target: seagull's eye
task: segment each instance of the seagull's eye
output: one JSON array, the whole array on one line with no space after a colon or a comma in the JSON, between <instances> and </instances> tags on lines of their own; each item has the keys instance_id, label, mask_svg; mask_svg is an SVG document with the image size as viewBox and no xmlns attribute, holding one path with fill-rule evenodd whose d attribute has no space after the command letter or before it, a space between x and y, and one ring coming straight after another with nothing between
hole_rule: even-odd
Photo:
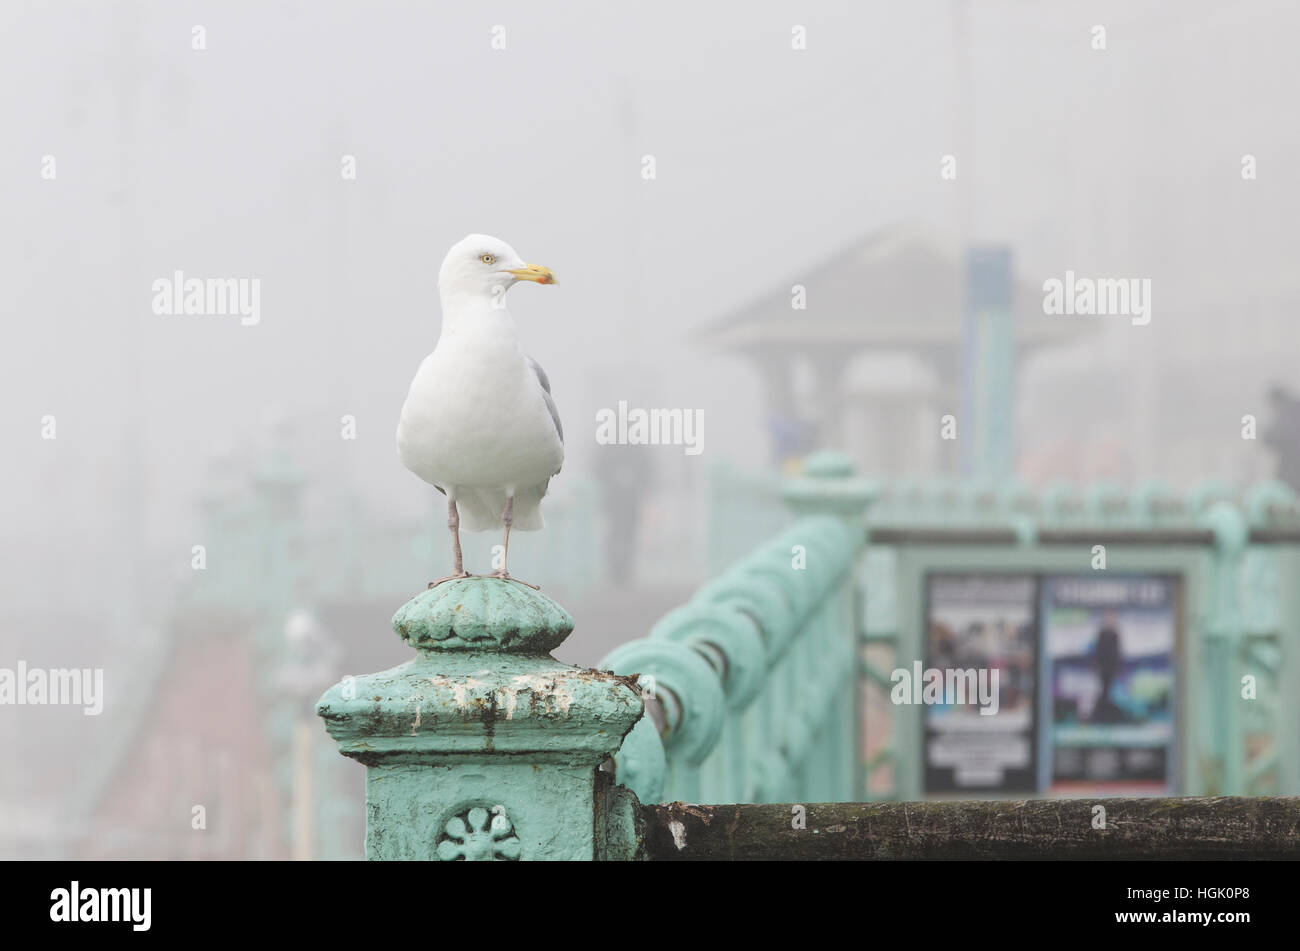
<instances>
[{"instance_id":1,"label":"seagull's eye","mask_svg":"<svg viewBox=\"0 0 1300 951\"><path fill-rule=\"evenodd\" d=\"M482 253L479 258L484 264L491 265L495 262L495 257L489 253Z\"/></svg>"}]
</instances>

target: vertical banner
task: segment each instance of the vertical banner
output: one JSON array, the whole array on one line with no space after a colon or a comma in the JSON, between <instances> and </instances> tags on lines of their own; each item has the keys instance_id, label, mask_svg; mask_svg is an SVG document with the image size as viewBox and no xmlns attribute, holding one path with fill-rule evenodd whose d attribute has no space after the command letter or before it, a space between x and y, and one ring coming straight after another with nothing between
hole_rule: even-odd
<instances>
[{"instance_id":1,"label":"vertical banner","mask_svg":"<svg viewBox=\"0 0 1300 951\"><path fill-rule=\"evenodd\" d=\"M996 794L1033 792L1036 778L1035 758L1036 608L1036 580L1030 575L929 575L926 580L926 661L916 661L913 671L895 670L894 703L924 703L924 780L926 793Z\"/></svg>"},{"instance_id":2,"label":"vertical banner","mask_svg":"<svg viewBox=\"0 0 1300 951\"><path fill-rule=\"evenodd\" d=\"M1174 793L1177 612L1178 580L1169 576L1107 576L1103 577L1046 577L1042 584L1044 719L1049 727L1044 731L1040 784L1047 793L1057 795L1151 795Z\"/></svg>"}]
</instances>

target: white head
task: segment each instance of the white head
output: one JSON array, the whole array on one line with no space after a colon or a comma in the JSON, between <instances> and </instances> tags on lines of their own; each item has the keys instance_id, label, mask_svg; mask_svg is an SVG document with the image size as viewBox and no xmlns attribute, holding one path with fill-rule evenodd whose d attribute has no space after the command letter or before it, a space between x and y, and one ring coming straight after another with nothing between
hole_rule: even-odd
<instances>
[{"instance_id":1,"label":"white head","mask_svg":"<svg viewBox=\"0 0 1300 951\"><path fill-rule=\"evenodd\" d=\"M527 264L510 245L496 238L480 234L471 234L454 245L447 254L440 268L438 286L443 297L464 295L498 297L520 280L545 284L557 283L549 268Z\"/></svg>"}]
</instances>

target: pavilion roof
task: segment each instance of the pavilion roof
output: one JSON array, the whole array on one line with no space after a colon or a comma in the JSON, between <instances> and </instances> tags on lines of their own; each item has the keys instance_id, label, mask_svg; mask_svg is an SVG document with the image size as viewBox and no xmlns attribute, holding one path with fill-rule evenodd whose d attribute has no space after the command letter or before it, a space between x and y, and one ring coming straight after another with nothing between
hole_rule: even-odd
<instances>
[{"instance_id":1,"label":"pavilion roof","mask_svg":"<svg viewBox=\"0 0 1300 951\"><path fill-rule=\"evenodd\" d=\"M733 350L844 348L853 349L945 349L961 347L965 288L964 257L953 243L910 227L892 226L854 242L804 274L794 275L697 334L697 339L714 349ZM1018 343L1023 349L1072 339L1082 326L1077 322L1043 314L1041 284L1019 281L1012 292ZM792 310L790 289L797 283L806 287L806 310Z\"/></svg>"}]
</instances>

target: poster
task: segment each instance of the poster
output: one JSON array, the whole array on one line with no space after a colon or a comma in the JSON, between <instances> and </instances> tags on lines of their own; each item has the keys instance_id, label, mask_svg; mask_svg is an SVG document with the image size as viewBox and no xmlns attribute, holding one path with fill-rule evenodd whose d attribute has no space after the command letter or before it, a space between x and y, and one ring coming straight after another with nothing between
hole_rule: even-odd
<instances>
[{"instance_id":1,"label":"poster","mask_svg":"<svg viewBox=\"0 0 1300 951\"><path fill-rule=\"evenodd\" d=\"M926 793L1000 794L1033 792L1036 780L1035 704L1036 658L1036 580L1028 575L929 575L926 587L926 657L905 680L914 688L911 696L896 688L894 702L924 702L925 759L924 778ZM942 680L942 689L925 690ZM964 683L969 688L964 697L959 689Z\"/></svg>"},{"instance_id":2,"label":"poster","mask_svg":"<svg viewBox=\"0 0 1300 951\"><path fill-rule=\"evenodd\" d=\"M1155 795L1173 792L1176 683L1177 579L1167 576L1045 577L1041 585L1044 703L1044 729L1040 783L1050 795Z\"/></svg>"}]
</instances>

